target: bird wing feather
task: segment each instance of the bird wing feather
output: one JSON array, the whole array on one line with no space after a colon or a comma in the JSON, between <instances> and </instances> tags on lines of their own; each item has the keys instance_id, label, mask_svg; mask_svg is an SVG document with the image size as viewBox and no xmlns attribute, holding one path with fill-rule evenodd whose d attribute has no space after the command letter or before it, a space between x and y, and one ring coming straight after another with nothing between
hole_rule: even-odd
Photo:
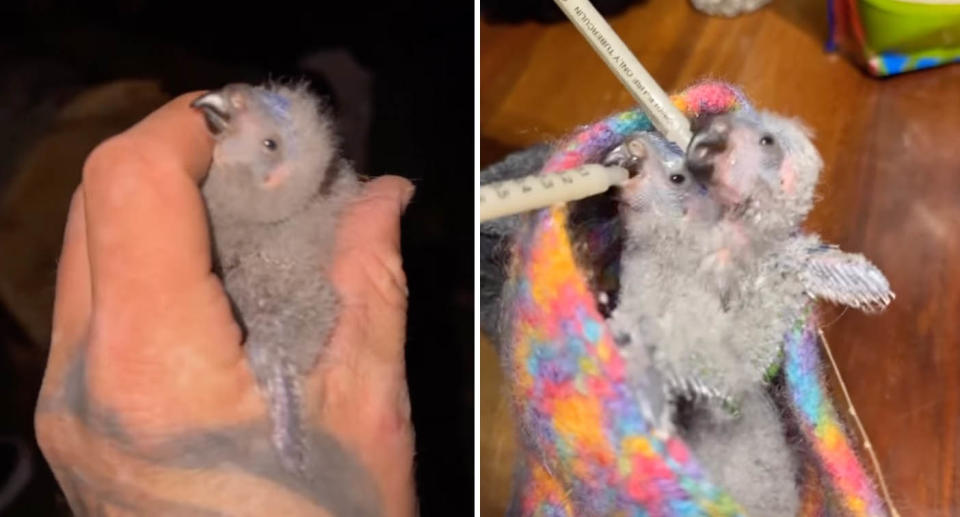
<instances>
[{"instance_id":1,"label":"bird wing feather","mask_svg":"<svg viewBox=\"0 0 960 517\"><path fill-rule=\"evenodd\" d=\"M844 252L835 246L824 245L810 250L808 258L801 272L801 277L807 293L812 297L859 309L869 314L884 310L895 297L884 274L861 254Z\"/></svg>"}]
</instances>

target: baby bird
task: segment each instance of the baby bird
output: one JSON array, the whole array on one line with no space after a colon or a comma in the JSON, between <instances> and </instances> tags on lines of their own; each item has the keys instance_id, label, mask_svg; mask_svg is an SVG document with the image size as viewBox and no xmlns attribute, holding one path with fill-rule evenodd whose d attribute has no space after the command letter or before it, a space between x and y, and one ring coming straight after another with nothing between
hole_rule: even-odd
<instances>
[{"instance_id":1,"label":"baby bird","mask_svg":"<svg viewBox=\"0 0 960 517\"><path fill-rule=\"evenodd\" d=\"M725 379L728 389L735 391L744 383L757 378L778 359L785 331L798 319L809 298L818 298L871 312L883 309L894 297L882 273L861 255L845 253L835 247L824 245L818 235L802 232L801 224L812 207L815 187L823 163L806 130L796 121L765 112L745 111L718 116L701 123L688 149L686 161L688 168L707 185L712 197L722 206L723 214L711 246L716 250L706 263L721 289L719 293L738 331L728 339L739 344L733 348L745 361Z\"/></svg>"},{"instance_id":2,"label":"baby bird","mask_svg":"<svg viewBox=\"0 0 960 517\"><path fill-rule=\"evenodd\" d=\"M836 246L825 244L814 234L803 234L800 227L813 205L815 187L823 163L810 138L810 133L797 121L764 112L745 112L719 116L708 120L694 136L687 153L687 166L702 180L709 184L730 215L727 220L741 224L754 252L778 247L793 270L801 279L805 293L809 296L871 312L881 311L895 298L884 275L862 255L841 252Z\"/></svg>"},{"instance_id":3,"label":"baby bird","mask_svg":"<svg viewBox=\"0 0 960 517\"><path fill-rule=\"evenodd\" d=\"M662 385L661 413L654 415L662 428L673 429L686 441L705 468L751 515L794 515L798 502L795 480L796 467L775 405L756 370L743 368L741 314L731 309L731 288L749 268L739 265L750 257L741 231L730 220L732 215L724 212L727 193L699 170L697 175L691 174L682 152L652 133L630 138L607 158L621 164L640 162L639 173L622 187L621 214L628 234L621 260L621 302L608 322L624 347L633 382L648 394L658 383Z\"/></svg>"},{"instance_id":4,"label":"baby bird","mask_svg":"<svg viewBox=\"0 0 960 517\"><path fill-rule=\"evenodd\" d=\"M646 395L640 399L649 401L653 422L682 436L703 466L751 515L793 515L798 502L794 482L795 467L776 408L759 382L752 384L738 400L735 415L713 401L729 402L724 391L701 380L700 371L689 371L688 356L730 360L723 338L733 334L733 322L726 312L709 274L704 275L704 257L713 250L721 218L721 205L686 167L682 151L653 132L633 135L609 154L606 161L631 168L636 174L621 187L621 213L627 236L621 260L621 284L620 303L608 322L622 347L633 385ZM714 367L730 367L721 362Z\"/></svg>"},{"instance_id":5,"label":"baby bird","mask_svg":"<svg viewBox=\"0 0 960 517\"><path fill-rule=\"evenodd\" d=\"M684 295L701 291L694 273L698 266L697 253L703 233L709 232L719 217L718 204L707 195L704 185L685 168L681 150L656 133L646 132L629 135L623 143L608 154L604 163L623 166L632 172L632 177L619 188L620 216L626 231L621 255L619 303L607 321L628 362L631 380L645 393L643 398L655 401L650 418L669 429L676 410L672 406L679 384L673 381L677 377L664 359L665 348L675 339L683 340L694 334L682 332L693 327L679 322L685 314L692 317L707 314L702 305L710 301L708 296L698 304ZM723 323L722 318L713 318L715 326ZM695 327L708 323L698 318ZM719 306L712 313L720 313Z\"/></svg>"},{"instance_id":6,"label":"baby bird","mask_svg":"<svg viewBox=\"0 0 960 517\"><path fill-rule=\"evenodd\" d=\"M284 466L292 472L303 472L307 445L304 437L303 378L316 364L338 318L338 296L328 277L337 222L343 207L357 195L360 182L349 164L340 158L330 118L321 109L320 102L303 86L231 84L198 98L192 105L201 111L215 141L212 164L201 189L209 214L216 267L244 331L244 351L269 409L273 443Z\"/></svg>"},{"instance_id":7,"label":"baby bird","mask_svg":"<svg viewBox=\"0 0 960 517\"><path fill-rule=\"evenodd\" d=\"M848 254L822 244L816 235L803 233L800 226L812 206L814 191L822 163L807 131L798 122L767 113L746 111L722 115L700 121L686 155L686 165L703 184L722 212L717 222L699 236L701 247L687 248L696 254L692 288L686 279L677 281L681 288L670 287L672 298L682 300L666 312L683 315L685 302L698 306L699 320L687 313L689 332L671 327L659 350L657 365L675 376L672 380L710 398L718 395L724 405L704 404L691 396L679 415L681 433L709 472L753 515L795 515L799 503L795 484L796 462L785 439L783 419L772 396L769 374L778 367L786 331L801 317L810 298L820 298L871 311L882 309L894 298L882 273L860 255ZM683 321L672 320L671 325L684 325Z\"/></svg>"}]
</instances>

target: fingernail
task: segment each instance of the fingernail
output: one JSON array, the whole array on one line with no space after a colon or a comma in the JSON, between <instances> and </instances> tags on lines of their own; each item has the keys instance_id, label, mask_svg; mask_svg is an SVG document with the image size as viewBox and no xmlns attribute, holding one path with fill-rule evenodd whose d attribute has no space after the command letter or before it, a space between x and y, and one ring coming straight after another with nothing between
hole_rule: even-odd
<instances>
[{"instance_id":1,"label":"fingernail","mask_svg":"<svg viewBox=\"0 0 960 517\"><path fill-rule=\"evenodd\" d=\"M402 200L401 198L402 204L402 208L404 212L411 201L415 193L416 189L413 185L410 185L407 191L403 195Z\"/></svg>"}]
</instances>

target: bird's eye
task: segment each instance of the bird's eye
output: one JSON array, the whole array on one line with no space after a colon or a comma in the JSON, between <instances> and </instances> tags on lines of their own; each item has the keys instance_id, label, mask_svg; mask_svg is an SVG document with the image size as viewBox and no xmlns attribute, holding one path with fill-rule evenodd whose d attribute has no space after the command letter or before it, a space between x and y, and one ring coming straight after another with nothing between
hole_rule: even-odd
<instances>
[{"instance_id":1,"label":"bird's eye","mask_svg":"<svg viewBox=\"0 0 960 517\"><path fill-rule=\"evenodd\" d=\"M678 185L684 183L686 177L680 174L672 174L669 179L673 183Z\"/></svg>"},{"instance_id":2,"label":"bird's eye","mask_svg":"<svg viewBox=\"0 0 960 517\"><path fill-rule=\"evenodd\" d=\"M774 142L774 137L768 134L763 136L762 136L760 140L760 144L764 146L769 146L773 144Z\"/></svg>"},{"instance_id":3,"label":"bird's eye","mask_svg":"<svg viewBox=\"0 0 960 517\"><path fill-rule=\"evenodd\" d=\"M277 146L277 144L275 140L271 139L266 139L262 142L264 147L268 150L272 151L276 150Z\"/></svg>"}]
</instances>

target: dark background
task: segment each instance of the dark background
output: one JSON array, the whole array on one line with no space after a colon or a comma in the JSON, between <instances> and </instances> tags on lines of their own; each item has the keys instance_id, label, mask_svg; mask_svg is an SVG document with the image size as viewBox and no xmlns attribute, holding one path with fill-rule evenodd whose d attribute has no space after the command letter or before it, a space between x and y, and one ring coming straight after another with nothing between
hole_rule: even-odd
<instances>
[{"instance_id":1,"label":"dark background","mask_svg":"<svg viewBox=\"0 0 960 517\"><path fill-rule=\"evenodd\" d=\"M410 3L318 2L327 5L304 7L264 1L245 7L235 3L216 7L193 5L183 8L137 1L108 3L97 11L63 9L51 2L7 2L0 41L0 196L16 172L19 157L51 124L57 109L86 88L109 81L136 78L157 80L169 95L217 87L233 81L259 82L268 78L309 78L318 91L330 93L336 79L305 71L297 62L315 50L345 48L372 76L372 113L366 145L351 145L350 152L367 174L394 173L406 176L417 185L417 194L403 221L403 256L410 287L407 363L416 435L418 493L423 515L465 515L473 512L473 178L474 160L473 5L469 2L414 2ZM0 300L0 438L19 436L33 447L34 472L27 489L7 508L0 508L2 515L68 515L63 499L33 440L32 419L47 343L36 343L10 306L18 300ZM10 448L0 446L0 488L12 462ZM336 97L333 103L341 115L352 110ZM31 244L0 241L0 249ZM50 296L54 276L50 271L50 285L39 295ZM47 230L60 234L62 226Z\"/></svg>"}]
</instances>

